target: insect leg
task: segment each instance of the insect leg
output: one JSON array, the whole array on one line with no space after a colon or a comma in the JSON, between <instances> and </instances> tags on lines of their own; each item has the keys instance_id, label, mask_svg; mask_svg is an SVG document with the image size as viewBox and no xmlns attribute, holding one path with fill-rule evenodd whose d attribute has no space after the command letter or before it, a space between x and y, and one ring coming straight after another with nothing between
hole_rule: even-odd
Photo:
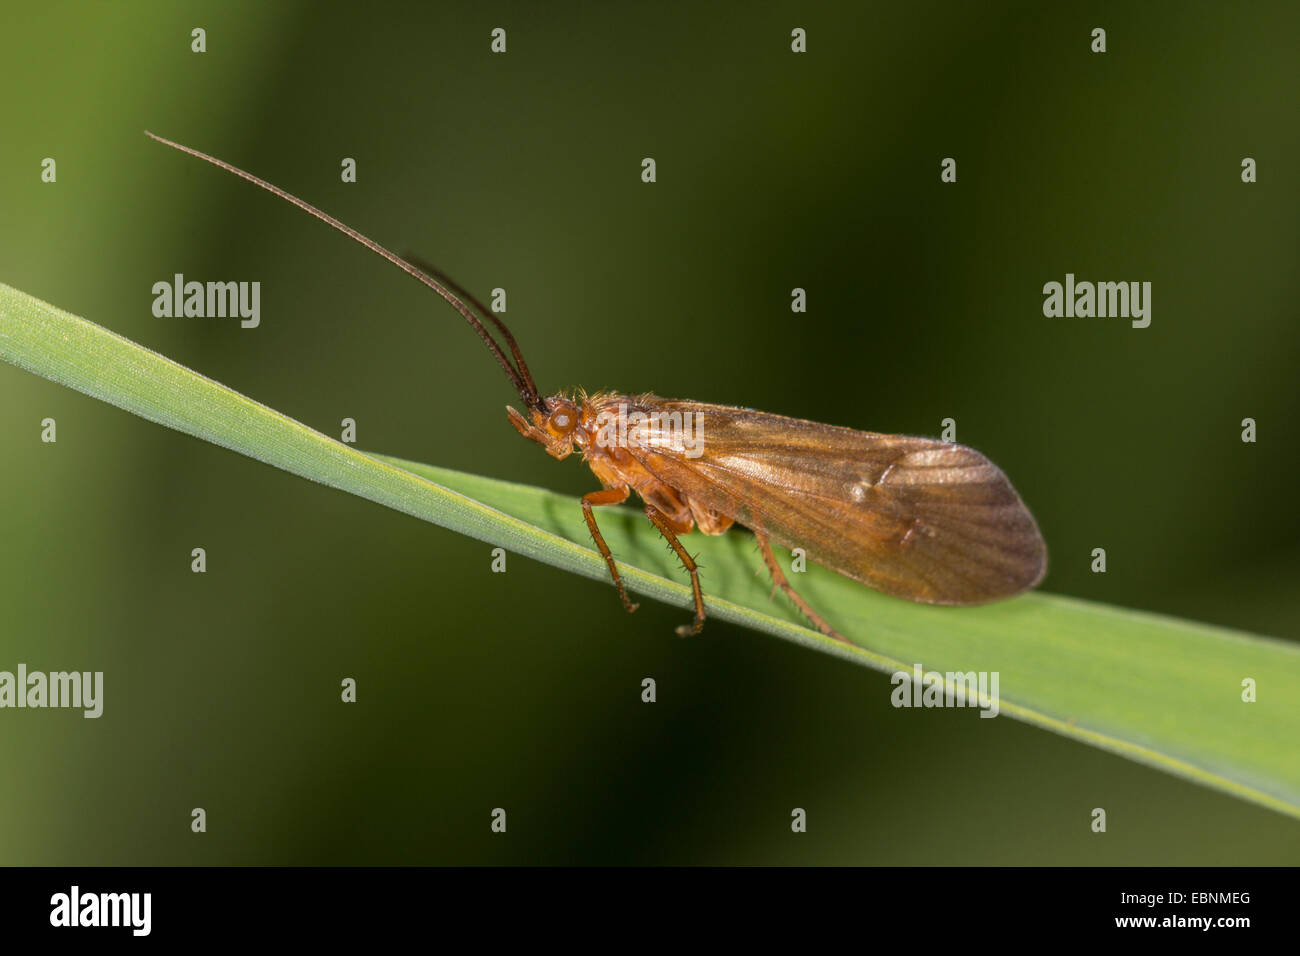
<instances>
[{"instance_id":1,"label":"insect leg","mask_svg":"<svg viewBox=\"0 0 1300 956\"><path fill-rule=\"evenodd\" d=\"M773 553L767 536L759 531L754 531L765 561L773 579L775 586L781 588L803 614L825 635L847 644L852 643L836 631L818 614L807 603L793 588L788 581Z\"/></svg>"},{"instance_id":2,"label":"insect leg","mask_svg":"<svg viewBox=\"0 0 1300 956\"><path fill-rule=\"evenodd\" d=\"M588 493L582 497L581 502L585 519L595 543L606 563L614 584L617 588L624 607L629 613L635 611L638 605L630 600L610 550L599 530L593 512L593 506L614 505L626 501L630 493L629 487L625 486L621 488L612 488Z\"/></svg>"},{"instance_id":3,"label":"insect leg","mask_svg":"<svg viewBox=\"0 0 1300 956\"><path fill-rule=\"evenodd\" d=\"M679 626L676 630L679 635L683 637L700 633L705 619L705 610L696 563L681 544L676 534L668 524L663 514L647 503L645 510L646 515L668 542L681 561L691 578L695 608L695 616L692 624Z\"/></svg>"}]
</instances>

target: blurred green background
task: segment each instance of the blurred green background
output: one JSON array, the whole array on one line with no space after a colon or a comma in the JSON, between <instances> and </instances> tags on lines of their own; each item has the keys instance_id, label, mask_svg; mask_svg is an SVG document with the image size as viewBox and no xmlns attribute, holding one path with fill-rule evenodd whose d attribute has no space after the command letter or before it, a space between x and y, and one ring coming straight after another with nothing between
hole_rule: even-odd
<instances>
[{"instance_id":1,"label":"blurred green background","mask_svg":"<svg viewBox=\"0 0 1300 956\"><path fill-rule=\"evenodd\" d=\"M507 288L510 320L543 389L612 387L735 404L870 430L937 435L943 417L1010 474L1041 523L1053 559L1046 590L1292 638L1300 634L1300 511L1295 507L1300 209L1294 4L837 4L203 4L50 4L3 7L0 279L144 344L330 434L355 417L359 447L578 494L597 484L578 462L558 465L510 430L502 406L515 397L475 338L444 305L380 260L251 186L146 140L144 128L215 153L299 194L392 248L419 252L480 293ZM8 366L0 366L0 668L104 670L105 716L92 721L68 711L0 711L0 862L11 864L741 863L1278 864L1300 860L1297 822L1011 720L890 708L888 677L715 621L698 640L673 636L682 611L649 603L627 617L610 587L517 558L493 575L488 547L178 435ZM153 317L151 285L173 276L262 281L262 324ZM1152 324L1042 317L1042 285L1069 272L1083 279L1152 281ZM358 704L338 702L342 677L358 679ZM508 834L489 833L491 808L508 810ZM808 810L809 832L790 834L791 807ZM1109 573L1089 573L1092 548L1107 548ZM789 312L793 287L808 289L808 314ZM958 183L940 184L939 162L957 158ZM190 573L191 548L207 548L208 573ZM1258 420L1258 444L1240 442L1240 419ZM359 182L340 182L342 157L358 159ZM508 30L508 53L489 53L489 32ZM1257 159L1259 183L1240 182L1242 157ZM1108 811L1109 833L1090 833L1090 810ZM807 29L808 54L789 52L793 27ZM45 416L58 420L58 444L38 440ZM209 832L190 833L190 808L202 806ZM57 159L58 183L40 182L42 158ZM1095 26L1107 29L1108 53L1089 52ZM645 676L658 680L658 703L640 703ZM207 30L207 53L190 52L191 28ZM655 185L639 180L645 156L659 165Z\"/></svg>"}]
</instances>

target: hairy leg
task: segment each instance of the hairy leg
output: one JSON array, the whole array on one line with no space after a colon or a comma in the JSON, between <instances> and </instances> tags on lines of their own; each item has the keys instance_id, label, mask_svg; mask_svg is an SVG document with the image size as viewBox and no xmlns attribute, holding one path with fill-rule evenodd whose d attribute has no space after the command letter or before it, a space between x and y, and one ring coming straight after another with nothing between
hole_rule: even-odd
<instances>
[{"instance_id":1,"label":"hairy leg","mask_svg":"<svg viewBox=\"0 0 1300 956\"><path fill-rule=\"evenodd\" d=\"M781 588L803 614L825 635L847 644L852 643L832 628L790 585L772 551L769 540L762 532L754 531L755 535L767 566L771 574L775 587Z\"/></svg>"},{"instance_id":2,"label":"hairy leg","mask_svg":"<svg viewBox=\"0 0 1300 956\"><path fill-rule=\"evenodd\" d=\"M705 608L696 563L682 545L664 515L650 505L646 505L645 512L648 518L656 527L667 541L678 557L689 574L691 579L695 609L694 621L690 624L679 626L676 630L681 637L700 633L705 619Z\"/></svg>"},{"instance_id":3,"label":"hairy leg","mask_svg":"<svg viewBox=\"0 0 1300 956\"><path fill-rule=\"evenodd\" d=\"M585 519L595 543L606 563L614 584L617 588L624 607L629 613L636 610L638 605L630 600L610 550L599 530L593 512L593 507L598 506L622 504L629 496L630 492L628 487L614 488L588 493L582 497L581 502Z\"/></svg>"}]
</instances>

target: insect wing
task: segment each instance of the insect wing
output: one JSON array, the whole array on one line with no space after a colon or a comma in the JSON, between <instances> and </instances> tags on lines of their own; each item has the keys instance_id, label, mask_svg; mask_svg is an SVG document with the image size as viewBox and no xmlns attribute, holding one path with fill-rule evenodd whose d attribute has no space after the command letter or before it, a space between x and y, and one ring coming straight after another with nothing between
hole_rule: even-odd
<instances>
[{"instance_id":1,"label":"insect wing","mask_svg":"<svg viewBox=\"0 0 1300 956\"><path fill-rule=\"evenodd\" d=\"M728 516L790 548L803 547L809 559L888 594L930 604L973 605L1013 596L1038 584L1046 570L1046 548L1035 521L1002 471L979 452L964 446L932 439L862 432L743 409L643 396L639 403L655 422L689 421L696 432L690 444L654 425L642 430L640 446L628 448L653 474L699 504Z\"/></svg>"}]
</instances>

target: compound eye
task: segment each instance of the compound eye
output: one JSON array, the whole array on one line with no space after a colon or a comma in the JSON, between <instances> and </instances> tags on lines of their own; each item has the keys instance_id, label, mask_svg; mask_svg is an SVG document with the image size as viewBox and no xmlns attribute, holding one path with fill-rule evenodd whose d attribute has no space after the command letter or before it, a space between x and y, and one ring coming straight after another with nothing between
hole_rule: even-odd
<instances>
[{"instance_id":1,"label":"compound eye","mask_svg":"<svg viewBox=\"0 0 1300 956\"><path fill-rule=\"evenodd\" d=\"M576 424L574 412L570 407L562 406L553 412L550 423L553 429L561 434L566 433L572 430Z\"/></svg>"}]
</instances>

